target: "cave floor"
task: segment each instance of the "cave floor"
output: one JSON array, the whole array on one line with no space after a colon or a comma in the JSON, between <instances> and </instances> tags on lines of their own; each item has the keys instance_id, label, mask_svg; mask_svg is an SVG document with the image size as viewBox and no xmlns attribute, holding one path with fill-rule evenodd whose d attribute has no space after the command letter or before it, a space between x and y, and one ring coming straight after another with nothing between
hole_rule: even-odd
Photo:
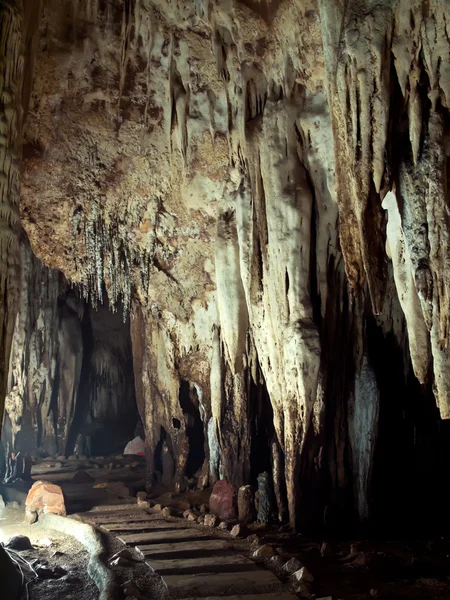
<instances>
[{"instance_id":1,"label":"cave floor","mask_svg":"<svg viewBox=\"0 0 450 600\"><path fill-rule=\"evenodd\" d=\"M171 508L175 517L163 517L160 511L142 509L136 505L135 492L144 490L145 468L143 461L117 458L43 462L33 467L33 480L46 479L62 485L69 514L93 524L102 529L109 556L125 547L129 548L137 559L132 565L119 565L114 568L120 582L132 580L140 591L140 598L156 600L191 598L239 597L243 600L262 600L271 596L283 600L289 600L295 590L283 572L267 559L258 563L248 560L255 548L264 543L271 544L285 560L296 556L314 576L313 592L317 599L338 600L402 599L421 600L448 600L450 596L450 539L442 537L431 539L388 541L335 540L327 543L325 553L322 540L291 533L278 526L250 525L250 532L258 542L231 538L228 532L207 528L180 518L185 509L208 503L209 491L193 491L178 495L161 488L155 490L152 501ZM86 575L87 554L77 542L56 532L45 532L36 524L32 526L23 523L23 509L7 509L0 521L3 539L14 533L29 535L34 547L27 559L37 558L64 569L71 575L65 579L36 582L30 586L30 600L45 600L61 597L91 600L98 595L94 585ZM6 501L23 501L30 483L19 482L6 490ZM47 547L39 543L42 536L50 538L52 544ZM78 579L84 583L74 585Z\"/></svg>"}]
</instances>

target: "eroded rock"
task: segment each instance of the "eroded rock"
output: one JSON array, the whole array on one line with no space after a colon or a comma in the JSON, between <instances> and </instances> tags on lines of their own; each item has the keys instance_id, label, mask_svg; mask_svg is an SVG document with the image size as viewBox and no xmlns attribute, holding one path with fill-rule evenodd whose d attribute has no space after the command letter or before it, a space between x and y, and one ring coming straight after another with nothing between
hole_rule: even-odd
<instances>
[{"instance_id":1,"label":"eroded rock","mask_svg":"<svg viewBox=\"0 0 450 600\"><path fill-rule=\"evenodd\" d=\"M236 516L237 498L236 491L233 485L223 480L220 480L214 486L210 498L209 505L211 513L215 514L219 519L226 520L233 520Z\"/></svg>"},{"instance_id":2,"label":"eroded rock","mask_svg":"<svg viewBox=\"0 0 450 600\"><path fill-rule=\"evenodd\" d=\"M27 496L25 505L26 509L27 518L32 520L33 516L33 513L54 514L64 516L66 515L66 508L63 493L61 487L55 484L43 481L39 481L34 483Z\"/></svg>"}]
</instances>

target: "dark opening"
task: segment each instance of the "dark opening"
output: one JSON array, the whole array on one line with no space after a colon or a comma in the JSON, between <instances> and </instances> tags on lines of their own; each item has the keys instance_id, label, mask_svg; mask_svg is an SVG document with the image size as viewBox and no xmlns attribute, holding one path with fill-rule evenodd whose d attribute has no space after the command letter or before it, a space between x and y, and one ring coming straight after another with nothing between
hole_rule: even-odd
<instances>
[{"instance_id":1,"label":"dark opening","mask_svg":"<svg viewBox=\"0 0 450 600\"><path fill-rule=\"evenodd\" d=\"M199 399L194 386L190 386L189 382L181 379L179 391L179 402L184 414L186 429L186 433L189 445L189 451L185 471L186 477L191 478L203 465L205 458L205 442L203 424L200 413Z\"/></svg>"}]
</instances>

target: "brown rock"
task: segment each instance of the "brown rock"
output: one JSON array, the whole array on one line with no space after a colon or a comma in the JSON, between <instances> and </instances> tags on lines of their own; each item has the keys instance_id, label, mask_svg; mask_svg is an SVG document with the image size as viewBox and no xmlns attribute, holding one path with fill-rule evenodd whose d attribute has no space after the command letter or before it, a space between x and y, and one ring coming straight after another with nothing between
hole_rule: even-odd
<instances>
[{"instance_id":1,"label":"brown rock","mask_svg":"<svg viewBox=\"0 0 450 600\"><path fill-rule=\"evenodd\" d=\"M130 491L125 485L123 482L110 482L107 486L107 491L112 494L117 496L120 498L129 498L130 496Z\"/></svg>"},{"instance_id":2,"label":"brown rock","mask_svg":"<svg viewBox=\"0 0 450 600\"><path fill-rule=\"evenodd\" d=\"M223 521L218 525L218 529L226 531L229 529L228 523L224 521Z\"/></svg>"},{"instance_id":3,"label":"brown rock","mask_svg":"<svg viewBox=\"0 0 450 600\"><path fill-rule=\"evenodd\" d=\"M210 498L210 511L222 520L231 520L236 518L236 508L237 500L235 487L223 480L219 480L214 486Z\"/></svg>"},{"instance_id":4,"label":"brown rock","mask_svg":"<svg viewBox=\"0 0 450 600\"><path fill-rule=\"evenodd\" d=\"M204 504L203 504L199 506L199 512L202 514L206 514L207 512L207 506Z\"/></svg>"},{"instance_id":5,"label":"brown rock","mask_svg":"<svg viewBox=\"0 0 450 600\"><path fill-rule=\"evenodd\" d=\"M314 581L314 577L313 576L306 567L302 567L297 571L292 574L293 579L298 582L306 583L306 584L315 582Z\"/></svg>"},{"instance_id":6,"label":"brown rock","mask_svg":"<svg viewBox=\"0 0 450 600\"><path fill-rule=\"evenodd\" d=\"M238 504L238 520L243 523L248 523L254 521L256 513L254 506L254 495L252 486L247 485L239 488L237 500Z\"/></svg>"},{"instance_id":7,"label":"brown rock","mask_svg":"<svg viewBox=\"0 0 450 600\"><path fill-rule=\"evenodd\" d=\"M43 481L37 481L31 488L26 499L26 513L31 520L31 513L54 514L64 516L66 515L66 509L62 489L57 485Z\"/></svg>"},{"instance_id":8,"label":"brown rock","mask_svg":"<svg viewBox=\"0 0 450 600\"><path fill-rule=\"evenodd\" d=\"M163 508L161 512L164 517L168 518L173 516L173 511L167 506Z\"/></svg>"},{"instance_id":9,"label":"brown rock","mask_svg":"<svg viewBox=\"0 0 450 600\"><path fill-rule=\"evenodd\" d=\"M231 530L230 535L234 537L245 537L248 535L248 531L246 527L242 524L235 524Z\"/></svg>"},{"instance_id":10,"label":"brown rock","mask_svg":"<svg viewBox=\"0 0 450 600\"><path fill-rule=\"evenodd\" d=\"M270 558L276 555L275 549L270 545L266 544L262 546L261 546L256 550L254 552L252 556L254 558Z\"/></svg>"},{"instance_id":11,"label":"brown rock","mask_svg":"<svg viewBox=\"0 0 450 600\"><path fill-rule=\"evenodd\" d=\"M27 510L25 514L25 521L30 524L34 524L37 520L38 516L36 511L29 511Z\"/></svg>"},{"instance_id":12,"label":"brown rock","mask_svg":"<svg viewBox=\"0 0 450 600\"><path fill-rule=\"evenodd\" d=\"M163 510L163 506L160 504L155 504L155 507L154 505L153 510L157 511L161 511Z\"/></svg>"},{"instance_id":13,"label":"brown rock","mask_svg":"<svg viewBox=\"0 0 450 600\"><path fill-rule=\"evenodd\" d=\"M217 516L213 514L207 514L209 515L205 515L204 521L204 525L208 527L216 527L217 523L218 525L219 520Z\"/></svg>"},{"instance_id":14,"label":"brown rock","mask_svg":"<svg viewBox=\"0 0 450 600\"><path fill-rule=\"evenodd\" d=\"M205 518L207 516L203 515L201 515L197 518L197 522L200 524L204 524Z\"/></svg>"},{"instance_id":15,"label":"brown rock","mask_svg":"<svg viewBox=\"0 0 450 600\"><path fill-rule=\"evenodd\" d=\"M290 574L292 574L301 569L304 565L296 558L292 558L284 564L283 569L285 571Z\"/></svg>"},{"instance_id":16,"label":"brown rock","mask_svg":"<svg viewBox=\"0 0 450 600\"><path fill-rule=\"evenodd\" d=\"M183 517L189 521L196 521L197 519L197 517L194 512L190 509L189 509L185 511L184 510Z\"/></svg>"}]
</instances>

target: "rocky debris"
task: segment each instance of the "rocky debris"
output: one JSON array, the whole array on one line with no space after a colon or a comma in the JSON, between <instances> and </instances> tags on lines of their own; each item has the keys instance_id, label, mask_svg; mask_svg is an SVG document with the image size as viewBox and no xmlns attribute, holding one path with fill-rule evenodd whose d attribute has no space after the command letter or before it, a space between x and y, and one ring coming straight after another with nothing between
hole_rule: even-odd
<instances>
[{"instance_id":1,"label":"rocky debris","mask_svg":"<svg viewBox=\"0 0 450 600\"><path fill-rule=\"evenodd\" d=\"M43 481L37 481L31 488L26 499L26 512L27 518L32 519L33 517L32 513L43 514L54 514L62 516L66 516L66 508L63 493L61 487L55 484Z\"/></svg>"},{"instance_id":2,"label":"rocky debris","mask_svg":"<svg viewBox=\"0 0 450 600\"><path fill-rule=\"evenodd\" d=\"M332 554L332 550L331 545L327 542L323 542L320 549L320 553L323 559L324 558L329 556Z\"/></svg>"},{"instance_id":3,"label":"rocky debris","mask_svg":"<svg viewBox=\"0 0 450 600\"><path fill-rule=\"evenodd\" d=\"M146 492L144 491L139 491L138 493L137 491L136 498L139 505L140 500L141 501L147 501L147 499L148 497Z\"/></svg>"},{"instance_id":4,"label":"rocky debris","mask_svg":"<svg viewBox=\"0 0 450 600\"><path fill-rule=\"evenodd\" d=\"M229 530L229 526L227 522L223 521L219 523L218 528L218 529L223 531L227 531Z\"/></svg>"},{"instance_id":5,"label":"rocky debris","mask_svg":"<svg viewBox=\"0 0 450 600\"><path fill-rule=\"evenodd\" d=\"M199 515L197 519L197 521L198 523L203 525L205 521L206 515Z\"/></svg>"},{"instance_id":6,"label":"rocky debris","mask_svg":"<svg viewBox=\"0 0 450 600\"><path fill-rule=\"evenodd\" d=\"M153 508L154 511L161 512L163 509L163 505L158 503L159 504L155 504Z\"/></svg>"},{"instance_id":7,"label":"rocky debris","mask_svg":"<svg viewBox=\"0 0 450 600\"><path fill-rule=\"evenodd\" d=\"M293 580L303 583L312 583L314 582L314 578L307 568L303 566L299 570L295 571L292 575Z\"/></svg>"},{"instance_id":8,"label":"rocky debris","mask_svg":"<svg viewBox=\"0 0 450 600\"><path fill-rule=\"evenodd\" d=\"M288 573L292 574L298 571L304 566L301 562L301 561L296 558L292 558L286 562L283 566L283 570Z\"/></svg>"},{"instance_id":9,"label":"rocky debris","mask_svg":"<svg viewBox=\"0 0 450 600\"><path fill-rule=\"evenodd\" d=\"M224 480L218 480L214 486L209 501L210 511L222 520L232 520L236 518L236 507L237 501L236 490L234 486Z\"/></svg>"},{"instance_id":10,"label":"rocky debris","mask_svg":"<svg viewBox=\"0 0 450 600\"><path fill-rule=\"evenodd\" d=\"M252 557L256 559L271 558L275 556L276 552L272 545L267 544L263 544L265 545L259 547L258 549L253 552Z\"/></svg>"},{"instance_id":11,"label":"rocky debris","mask_svg":"<svg viewBox=\"0 0 450 600\"><path fill-rule=\"evenodd\" d=\"M130 497L130 491L128 487L122 482L118 481L119 482L109 482L106 489L110 493L117 496L117 497L125 499Z\"/></svg>"},{"instance_id":12,"label":"rocky debris","mask_svg":"<svg viewBox=\"0 0 450 600\"><path fill-rule=\"evenodd\" d=\"M205 504L201 504L198 509L201 514L206 514L208 511L208 509L206 505Z\"/></svg>"},{"instance_id":13,"label":"rocky debris","mask_svg":"<svg viewBox=\"0 0 450 600\"><path fill-rule=\"evenodd\" d=\"M14 535L7 540L5 547L9 549L19 551L23 551L32 549L32 545L30 540L27 536L21 535Z\"/></svg>"},{"instance_id":14,"label":"rocky debris","mask_svg":"<svg viewBox=\"0 0 450 600\"><path fill-rule=\"evenodd\" d=\"M272 510L272 499L273 495L270 477L268 473L265 472L258 475L257 482L258 480L258 499L259 497L257 519L261 523L269 523Z\"/></svg>"},{"instance_id":15,"label":"rocky debris","mask_svg":"<svg viewBox=\"0 0 450 600\"><path fill-rule=\"evenodd\" d=\"M166 506L161 511L162 515L167 518L172 517L174 514L174 512L170 507Z\"/></svg>"},{"instance_id":16,"label":"rocky debris","mask_svg":"<svg viewBox=\"0 0 450 600\"><path fill-rule=\"evenodd\" d=\"M208 527L214 527L218 524L219 520L217 516L213 514L208 514L206 515L205 515L203 524Z\"/></svg>"},{"instance_id":17,"label":"rocky debris","mask_svg":"<svg viewBox=\"0 0 450 600\"><path fill-rule=\"evenodd\" d=\"M192 522L197 520L197 516L193 511L192 509L187 509L189 510L185 510L183 514L183 517L189 521L193 521Z\"/></svg>"},{"instance_id":18,"label":"rocky debris","mask_svg":"<svg viewBox=\"0 0 450 600\"><path fill-rule=\"evenodd\" d=\"M249 523L255 520L255 516L256 514L254 506L254 494L253 489L251 485L247 485L245 486L241 486L238 490L237 503L238 501L238 520L243 523Z\"/></svg>"}]
</instances>

